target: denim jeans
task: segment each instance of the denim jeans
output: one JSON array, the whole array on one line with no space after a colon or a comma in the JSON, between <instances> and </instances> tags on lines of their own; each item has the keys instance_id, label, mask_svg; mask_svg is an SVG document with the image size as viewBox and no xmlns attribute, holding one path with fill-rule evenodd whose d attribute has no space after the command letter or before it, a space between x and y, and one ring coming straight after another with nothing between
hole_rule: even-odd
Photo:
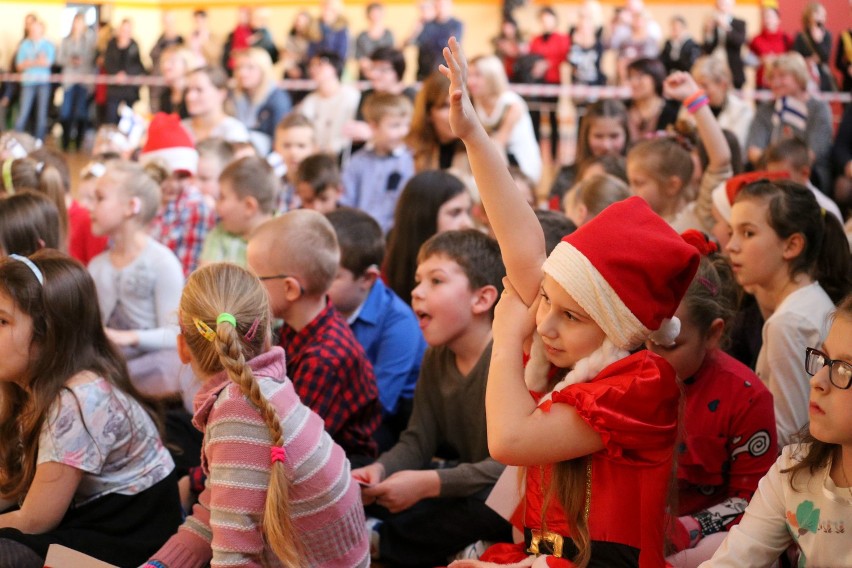
<instances>
[{"instance_id":1,"label":"denim jeans","mask_svg":"<svg viewBox=\"0 0 852 568\"><path fill-rule=\"evenodd\" d=\"M40 140L43 140L47 129L47 115L51 88L50 84L38 84L34 85L22 85L20 101L20 110L18 118L15 125L15 129L19 131L25 131L27 122L35 104L36 116L36 128L34 136Z\"/></svg>"},{"instance_id":2,"label":"denim jeans","mask_svg":"<svg viewBox=\"0 0 852 568\"><path fill-rule=\"evenodd\" d=\"M67 121L84 121L88 119L88 102L89 92L85 85L76 84L66 87L64 91L62 105L60 111L60 120L64 122Z\"/></svg>"}]
</instances>

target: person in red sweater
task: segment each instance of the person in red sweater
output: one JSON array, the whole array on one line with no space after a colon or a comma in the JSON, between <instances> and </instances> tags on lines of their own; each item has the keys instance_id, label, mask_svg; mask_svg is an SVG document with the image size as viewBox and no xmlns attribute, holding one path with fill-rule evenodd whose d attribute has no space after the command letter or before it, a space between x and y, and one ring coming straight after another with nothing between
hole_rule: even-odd
<instances>
[{"instance_id":1,"label":"person in red sweater","mask_svg":"<svg viewBox=\"0 0 852 568\"><path fill-rule=\"evenodd\" d=\"M760 90L769 88L764 78L765 67L779 55L791 50L793 41L787 33L780 29L780 16L777 8L765 7L762 11L762 29L751 41L748 47L755 56L759 58L760 63L756 71L756 85Z\"/></svg>"},{"instance_id":2,"label":"person in red sweater","mask_svg":"<svg viewBox=\"0 0 852 568\"><path fill-rule=\"evenodd\" d=\"M570 39L568 35L557 31L558 21L555 11L547 5L539 11L539 18L542 29L542 34L534 37L530 43L529 50L530 54L541 57L534 65L531 72L533 79L549 85L559 85L561 81L560 67L562 63L567 61L567 56L570 50ZM555 105L553 110L548 111L550 126L550 151L553 158L558 155L559 133L559 125ZM530 110L536 139L541 142L541 110ZM554 105L558 101L558 96L543 96L535 98L535 102Z\"/></svg>"}]
</instances>

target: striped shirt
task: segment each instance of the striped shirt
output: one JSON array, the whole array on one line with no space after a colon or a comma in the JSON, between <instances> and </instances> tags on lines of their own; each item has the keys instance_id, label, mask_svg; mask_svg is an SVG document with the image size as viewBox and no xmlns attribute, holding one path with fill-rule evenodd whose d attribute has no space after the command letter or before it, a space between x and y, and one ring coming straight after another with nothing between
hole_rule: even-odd
<instances>
[{"instance_id":1,"label":"striped shirt","mask_svg":"<svg viewBox=\"0 0 852 568\"><path fill-rule=\"evenodd\" d=\"M280 566L263 540L261 525L269 480L271 436L256 407L248 401L223 372L209 379L195 398L194 424L204 432L202 466L208 478L198 503L181 528L153 558L172 568L229 567L261 568L264 557L269 566ZM369 546L359 488L351 481L350 466L342 450L325 431L323 420L301 403L290 380L286 378L284 351L277 347L249 362L263 394L278 411L284 432L286 454L285 471L291 482L289 492L291 514L302 546L305 565L317 567L352 567L369 565Z\"/></svg>"}]
</instances>

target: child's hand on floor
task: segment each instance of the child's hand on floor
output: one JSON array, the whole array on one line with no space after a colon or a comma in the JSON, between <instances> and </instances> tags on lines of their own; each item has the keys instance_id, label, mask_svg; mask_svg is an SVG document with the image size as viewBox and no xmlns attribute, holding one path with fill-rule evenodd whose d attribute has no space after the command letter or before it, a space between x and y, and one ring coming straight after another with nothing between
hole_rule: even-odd
<instances>
[{"instance_id":1,"label":"child's hand on floor","mask_svg":"<svg viewBox=\"0 0 852 568\"><path fill-rule=\"evenodd\" d=\"M682 71L678 71L673 73L666 78L663 84L663 96L667 98L679 101L683 101L701 89L690 74Z\"/></svg>"},{"instance_id":2,"label":"child's hand on floor","mask_svg":"<svg viewBox=\"0 0 852 568\"><path fill-rule=\"evenodd\" d=\"M439 65L440 72L450 79L449 95L450 109L449 119L451 128L454 134L463 140L477 132L477 128L484 133L484 130L474 109L468 94L466 86L467 76L467 61L460 44L455 37L450 37L447 47L442 50L447 65Z\"/></svg>"},{"instance_id":3,"label":"child's hand on floor","mask_svg":"<svg viewBox=\"0 0 852 568\"><path fill-rule=\"evenodd\" d=\"M395 473L374 487L364 488L361 492L365 499L375 498L375 503L387 509L393 514L407 509L423 499L440 496L440 480L435 470L426 470L420 471L408 470Z\"/></svg>"},{"instance_id":4,"label":"child's hand on floor","mask_svg":"<svg viewBox=\"0 0 852 568\"><path fill-rule=\"evenodd\" d=\"M531 336L536 326L536 314L541 296L537 295L537 300L530 306L525 305L523 301L507 277L503 277L503 283L504 289L496 306L492 328L494 337L509 341L515 344L520 344L526 339Z\"/></svg>"}]
</instances>

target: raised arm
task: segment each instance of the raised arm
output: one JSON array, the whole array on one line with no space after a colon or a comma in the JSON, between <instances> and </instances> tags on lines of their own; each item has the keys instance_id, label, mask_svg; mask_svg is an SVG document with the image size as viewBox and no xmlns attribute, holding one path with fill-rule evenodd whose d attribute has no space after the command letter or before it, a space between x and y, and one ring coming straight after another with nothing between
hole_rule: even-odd
<instances>
[{"instance_id":1,"label":"raised arm","mask_svg":"<svg viewBox=\"0 0 852 568\"><path fill-rule=\"evenodd\" d=\"M447 64L440 67L441 72L450 79L450 124L454 132L464 143L467 149L469 162L484 206L500 246L509 279L526 305L531 305L537 296L542 276L541 267L546 257L544 236L538 220L512 179L498 149L486 133L473 108L466 89L467 63L461 47L455 38L450 38L449 47L444 48L444 56Z\"/></svg>"}]
</instances>

